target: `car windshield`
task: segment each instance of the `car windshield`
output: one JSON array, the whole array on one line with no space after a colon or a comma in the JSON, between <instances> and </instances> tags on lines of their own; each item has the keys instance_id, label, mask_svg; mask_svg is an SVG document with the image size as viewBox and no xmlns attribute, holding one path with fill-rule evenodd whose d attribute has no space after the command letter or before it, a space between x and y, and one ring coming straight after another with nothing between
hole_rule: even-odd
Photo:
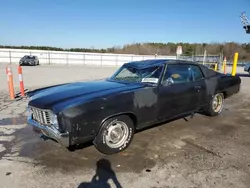
<instances>
[{"instance_id":1,"label":"car windshield","mask_svg":"<svg viewBox=\"0 0 250 188\"><path fill-rule=\"evenodd\" d=\"M162 66L156 66L143 69L139 69L134 67L124 66L123 66L110 78L113 80L120 81L135 82L139 83L140 82L154 83L158 83L158 81L160 78L160 77L162 70Z\"/></svg>"},{"instance_id":2,"label":"car windshield","mask_svg":"<svg viewBox=\"0 0 250 188\"><path fill-rule=\"evenodd\" d=\"M24 56L25 59L35 59L35 56Z\"/></svg>"}]
</instances>

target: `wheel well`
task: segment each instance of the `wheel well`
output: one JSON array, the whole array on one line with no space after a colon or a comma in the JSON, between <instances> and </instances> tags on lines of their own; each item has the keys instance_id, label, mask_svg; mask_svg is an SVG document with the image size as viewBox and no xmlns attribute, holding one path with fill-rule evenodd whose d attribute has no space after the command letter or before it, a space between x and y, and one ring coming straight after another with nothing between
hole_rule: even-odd
<instances>
[{"instance_id":1,"label":"wheel well","mask_svg":"<svg viewBox=\"0 0 250 188\"><path fill-rule=\"evenodd\" d=\"M134 123L134 127L138 126L137 125L137 119L136 115L130 112L127 112L123 113L117 114L108 118L108 119L111 118L118 116L125 115L129 117L133 122Z\"/></svg>"},{"instance_id":2,"label":"wheel well","mask_svg":"<svg viewBox=\"0 0 250 188\"><path fill-rule=\"evenodd\" d=\"M106 118L101 122L101 126L99 127L102 127L102 124L107 120L111 118L113 118L117 116L125 115L129 117L133 122L134 123L134 127L138 126L137 125L137 118L135 114L131 112L125 112L123 113L115 114L110 116Z\"/></svg>"},{"instance_id":3,"label":"wheel well","mask_svg":"<svg viewBox=\"0 0 250 188\"><path fill-rule=\"evenodd\" d=\"M124 113L124 115L126 115L130 117L134 124L134 127L138 126L137 125L137 118L135 114L131 113Z\"/></svg>"},{"instance_id":4,"label":"wheel well","mask_svg":"<svg viewBox=\"0 0 250 188\"><path fill-rule=\"evenodd\" d=\"M225 91L220 92L218 93L222 93L224 97L225 100L228 96L228 93Z\"/></svg>"},{"instance_id":5,"label":"wheel well","mask_svg":"<svg viewBox=\"0 0 250 188\"><path fill-rule=\"evenodd\" d=\"M225 99L227 98L227 94L226 91L223 91L222 94L223 94Z\"/></svg>"},{"instance_id":6,"label":"wheel well","mask_svg":"<svg viewBox=\"0 0 250 188\"><path fill-rule=\"evenodd\" d=\"M226 99L228 95L227 95L226 91L220 91L222 92L218 92L213 95L215 95L219 93L223 94L224 98L225 99ZM212 97L213 97L213 96L212 95Z\"/></svg>"}]
</instances>

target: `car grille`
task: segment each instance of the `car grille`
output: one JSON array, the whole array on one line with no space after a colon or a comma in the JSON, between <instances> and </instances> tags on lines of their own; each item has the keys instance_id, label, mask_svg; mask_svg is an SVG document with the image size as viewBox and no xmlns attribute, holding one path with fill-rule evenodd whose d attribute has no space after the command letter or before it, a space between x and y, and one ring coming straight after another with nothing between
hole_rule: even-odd
<instances>
[{"instance_id":1,"label":"car grille","mask_svg":"<svg viewBox=\"0 0 250 188\"><path fill-rule=\"evenodd\" d=\"M33 119L39 123L45 125L51 125L51 120L50 111L46 110L39 109L31 107L30 110L31 108L32 115L32 119Z\"/></svg>"}]
</instances>

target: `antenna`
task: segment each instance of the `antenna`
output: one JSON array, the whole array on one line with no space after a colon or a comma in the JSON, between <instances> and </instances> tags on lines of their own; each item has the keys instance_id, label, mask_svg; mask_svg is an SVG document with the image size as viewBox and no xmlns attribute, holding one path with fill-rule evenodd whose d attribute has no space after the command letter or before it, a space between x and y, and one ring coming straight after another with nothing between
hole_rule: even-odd
<instances>
[{"instance_id":1,"label":"antenna","mask_svg":"<svg viewBox=\"0 0 250 188\"><path fill-rule=\"evenodd\" d=\"M245 12L242 12L240 16L241 21L243 25L243 27L247 34L250 34L250 22L246 15L245 16Z\"/></svg>"}]
</instances>

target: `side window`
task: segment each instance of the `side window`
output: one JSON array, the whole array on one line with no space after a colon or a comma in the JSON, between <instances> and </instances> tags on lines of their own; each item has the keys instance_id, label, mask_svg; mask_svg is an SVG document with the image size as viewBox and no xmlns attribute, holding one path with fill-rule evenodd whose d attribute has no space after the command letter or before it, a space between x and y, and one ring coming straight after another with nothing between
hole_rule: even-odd
<instances>
[{"instance_id":1,"label":"side window","mask_svg":"<svg viewBox=\"0 0 250 188\"><path fill-rule=\"evenodd\" d=\"M166 80L171 80L171 82L172 84L187 83L191 81L192 81L192 76L191 72L190 65L182 65L184 64L178 65L173 65L169 64L171 65L167 65L167 68L164 75L163 79L163 83L165 83L168 81Z\"/></svg>"},{"instance_id":2,"label":"side window","mask_svg":"<svg viewBox=\"0 0 250 188\"><path fill-rule=\"evenodd\" d=\"M194 82L195 81L199 80L203 78L203 76L202 72L198 66L192 65L191 64L191 68L193 73Z\"/></svg>"}]
</instances>

